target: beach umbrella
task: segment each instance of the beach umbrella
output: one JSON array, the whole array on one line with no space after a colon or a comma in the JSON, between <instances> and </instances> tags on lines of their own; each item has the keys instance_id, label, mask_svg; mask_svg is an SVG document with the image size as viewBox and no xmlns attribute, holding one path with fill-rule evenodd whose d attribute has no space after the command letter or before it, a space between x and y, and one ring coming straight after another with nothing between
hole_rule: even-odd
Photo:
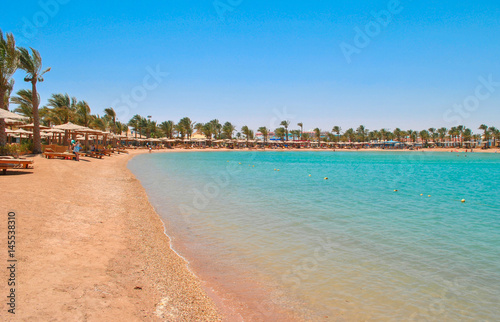
<instances>
[{"instance_id":1,"label":"beach umbrella","mask_svg":"<svg viewBox=\"0 0 500 322\"><path fill-rule=\"evenodd\" d=\"M84 138L85 142L85 147L88 148L89 133L90 134L94 134L95 136L91 139L95 140L98 136L98 135L103 133L103 132L99 130L93 129L86 127L82 127L81 129L76 131L77 133L81 133L85 134Z\"/></svg>"},{"instance_id":2,"label":"beach umbrella","mask_svg":"<svg viewBox=\"0 0 500 322\"><path fill-rule=\"evenodd\" d=\"M15 113L2 109L0 109L0 119L4 119L21 120L25 120L30 118L26 117L25 117Z\"/></svg>"},{"instance_id":3,"label":"beach umbrella","mask_svg":"<svg viewBox=\"0 0 500 322\"><path fill-rule=\"evenodd\" d=\"M1 108L0 109L0 120L1 120L6 124L5 120L7 119L12 120L24 120L28 119L28 118L15 113L10 112ZM5 135L4 126L2 126L2 132L4 132L0 134L0 137L4 137L5 139Z\"/></svg>"},{"instance_id":4,"label":"beach umbrella","mask_svg":"<svg viewBox=\"0 0 500 322\"><path fill-rule=\"evenodd\" d=\"M21 135L26 135L27 138L32 135L34 134L30 131L28 131L21 129L17 129L19 130L14 130L9 132L13 134L17 134L21 137L23 136Z\"/></svg>"},{"instance_id":5,"label":"beach umbrella","mask_svg":"<svg viewBox=\"0 0 500 322\"><path fill-rule=\"evenodd\" d=\"M54 126L53 128L56 129L67 131L73 131L73 132L86 129L84 126L80 126L70 122L63 124Z\"/></svg>"},{"instance_id":6,"label":"beach umbrella","mask_svg":"<svg viewBox=\"0 0 500 322\"><path fill-rule=\"evenodd\" d=\"M21 129L16 130L12 131L12 133L23 134L30 135L34 134L30 131L28 131Z\"/></svg>"},{"instance_id":7,"label":"beach umbrella","mask_svg":"<svg viewBox=\"0 0 500 322\"><path fill-rule=\"evenodd\" d=\"M64 130L65 132L65 144L69 142L67 142L68 138L68 133L75 133L79 130L81 130L85 129L85 127L74 124L70 122L63 124L54 126L53 128L55 129Z\"/></svg>"},{"instance_id":8,"label":"beach umbrella","mask_svg":"<svg viewBox=\"0 0 500 322\"><path fill-rule=\"evenodd\" d=\"M15 125L19 125L24 124L24 121L21 119L13 119L8 118L4 119L6 125L12 126Z\"/></svg>"},{"instance_id":9,"label":"beach umbrella","mask_svg":"<svg viewBox=\"0 0 500 322\"><path fill-rule=\"evenodd\" d=\"M56 136L58 133L60 137L63 134L61 133L65 133L65 131L51 128L47 129L45 129L41 132L43 133L52 134L52 139L56 140ZM51 139L49 136L49 144L51 144Z\"/></svg>"},{"instance_id":10,"label":"beach umbrella","mask_svg":"<svg viewBox=\"0 0 500 322\"><path fill-rule=\"evenodd\" d=\"M30 123L32 124L28 124L19 126L19 127L27 129L33 129L34 127L34 123ZM39 126L40 130L50 129L50 127L44 126L40 124Z\"/></svg>"}]
</instances>

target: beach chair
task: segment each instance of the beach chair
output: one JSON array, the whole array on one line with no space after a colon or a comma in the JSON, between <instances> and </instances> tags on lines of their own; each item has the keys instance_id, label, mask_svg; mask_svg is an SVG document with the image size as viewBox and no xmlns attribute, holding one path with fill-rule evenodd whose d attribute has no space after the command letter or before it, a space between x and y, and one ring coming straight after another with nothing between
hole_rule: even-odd
<instances>
[{"instance_id":1,"label":"beach chair","mask_svg":"<svg viewBox=\"0 0 500 322\"><path fill-rule=\"evenodd\" d=\"M35 160L27 159L17 159L13 157L6 156L2 156L1 158L0 156L0 170L3 170L2 171L5 176L7 169L28 169L30 165L33 165L34 161Z\"/></svg>"},{"instance_id":2,"label":"beach chair","mask_svg":"<svg viewBox=\"0 0 500 322\"><path fill-rule=\"evenodd\" d=\"M64 146L54 146L50 147L47 147L42 155L43 156L49 159L55 158L74 159L76 158L75 154L69 152L68 148Z\"/></svg>"}]
</instances>

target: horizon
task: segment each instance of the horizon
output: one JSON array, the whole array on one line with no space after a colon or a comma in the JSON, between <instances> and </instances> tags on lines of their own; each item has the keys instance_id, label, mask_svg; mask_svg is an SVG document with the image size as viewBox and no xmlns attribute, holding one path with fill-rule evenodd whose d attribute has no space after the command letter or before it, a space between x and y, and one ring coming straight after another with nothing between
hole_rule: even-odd
<instances>
[{"instance_id":1,"label":"horizon","mask_svg":"<svg viewBox=\"0 0 500 322\"><path fill-rule=\"evenodd\" d=\"M500 5L492 1L477 3L390 1L343 1L332 4L320 2L298 4L286 2L206 1L167 2L160 4L149 1L138 3L128 1L115 5L108 3L91 4L65 0L7 2L0 28L5 33L13 33L18 46L36 48L41 54L44 66L53 68L38 87L42 107L52 94L65 93L88 102L94 114L102 115L105 108L114 107L120 122L127 122L134 115L151 116L155 121L178 120L186 116L201 124L214 119L233 122L239 130L244 124L255 130L262 125L274 130L282 120L290 120L292 129L299 122L304 123L304 130L319 128L329 132L334 125L356 129L361 123L369 130L402 128L416 130L463 125L480 134L479 125L500 126L500 77L498 57L500 53L495 27ZM23 81L24 73L18 70L13 95L19 90L29 88L29 84ZM19 10L19 3L24 4L23 11Z\"/></svg>"}]
</instances>

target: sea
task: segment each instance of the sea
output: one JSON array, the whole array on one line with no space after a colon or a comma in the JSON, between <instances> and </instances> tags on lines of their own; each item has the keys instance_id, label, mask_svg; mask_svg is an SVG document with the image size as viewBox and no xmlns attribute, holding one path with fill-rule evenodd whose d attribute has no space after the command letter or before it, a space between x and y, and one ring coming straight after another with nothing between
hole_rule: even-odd
<instances>
[{"instance_id":1,"label":"sea","mask_svg":"<svg viewBox=\"0 0 500 322\"><path fill-rule=\"evenodd\" d=\"M186 259L191 270L205 282L205 288L223 304L234 306L232 313L247 320L416 321L498 321L500 314L500 153L416 152L371 152L203 151L143 154L132 159L128 166L144 187L151 203L164 222L174 250Z\"/></svg>"}]
</instances>

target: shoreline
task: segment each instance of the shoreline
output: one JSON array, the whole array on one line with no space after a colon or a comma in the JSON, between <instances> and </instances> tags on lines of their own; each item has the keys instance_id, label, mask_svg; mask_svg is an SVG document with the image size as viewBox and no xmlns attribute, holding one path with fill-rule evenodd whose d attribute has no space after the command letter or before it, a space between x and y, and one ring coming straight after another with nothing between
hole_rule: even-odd
<instances>
[{"instance_id":1,"label":"shoreline","mask_svg":"<svg viewBox=\"0 0 500 322\"><path fill-rule=\"evenodd\" d=\"M189 261L176 251L168 232L168 225L151 204L142 184L128 168L128 162L137 155L148 154L147 150L130 150L128 155L112 155L101 160L83 157L81 162L62 160L48 160L39 156L35 157L34 169L9 171L8 175L0 177L0 192L6 201L0 208L2 215L0 231L0 241L7 245L7 213L14 210L18 217L17 227L19 271L19 285L16 318L27 319L97 320L125 318L129 320L221 320L225 319L242 320L250 308L231 306L218 291L210 288L218 283L202 279L191 269ZM289 151L306 152L334 152L326 149L272 149L268 150L230 149L172 149L168 150L154 150L153 153L224 152L230 151L283 152ZM366 150L338 150L335 152L379 152L370 149ZM7 270L2 270L1 279L8 280ZM7 311L6 303L2 303L1 309ZM399 150L381 150L395 153Z\"/></svg>"},{"instance_id":2,"label":"shoreline","mask_svg":"<svg viewBox=\"0 0 500 322\"><path fill-rule=\"evenodd\" d=\"M164 223L149 202L144 188L127 167L128 161L134 156L145 152L133 151L128 155L115 155L102 159L81 158L81 162L65 160L48 160L39 156L35 157L34 169L9 171L9 175L1 177L0 191L5 201L0 208L2 216L0 231L0 241L7 246L7 213L15 210L17 218L16 226L18 278L16 312L15 319L70 320L88 320L92 321L124 319L134 321L145 320L222 320L222 316L212 299L204 292L201 280L189 270L187 261L178 255L170 246L170 241L165 232ZM8 281L8 270L2 270L1 279ZM8 312L5 300L1 307L1 311ZM6 260L7 251L1 258Z\"/></svg>"},{"instance_id":3,"label":"shoreline","mask_svg":"<svg viewBox=\"0 0 500 322\"><path fill-rule=\"evenodd\" d=\"M153 149L152 153L188 152L227 152L231 151L236 152L240 151L247 152L314 152L390 152L397 153L401 152L408 153L425 152L436 153L477 153L496 154L500 153L500 148L489 149L485 150L479 149L475 149L471 152L467 149L436 148L422 148L417 150L399 149L383 149L375 148L365 149L367 148L359 149L353 149L311 148L279 148L275 149L241 148L238 149L222 148L213 149L215 148L174 148L170 149L161 149L157 150ZM147 151L145 148L143 149L135 149L135 151Z\"/></svg>"}]
</instances>

